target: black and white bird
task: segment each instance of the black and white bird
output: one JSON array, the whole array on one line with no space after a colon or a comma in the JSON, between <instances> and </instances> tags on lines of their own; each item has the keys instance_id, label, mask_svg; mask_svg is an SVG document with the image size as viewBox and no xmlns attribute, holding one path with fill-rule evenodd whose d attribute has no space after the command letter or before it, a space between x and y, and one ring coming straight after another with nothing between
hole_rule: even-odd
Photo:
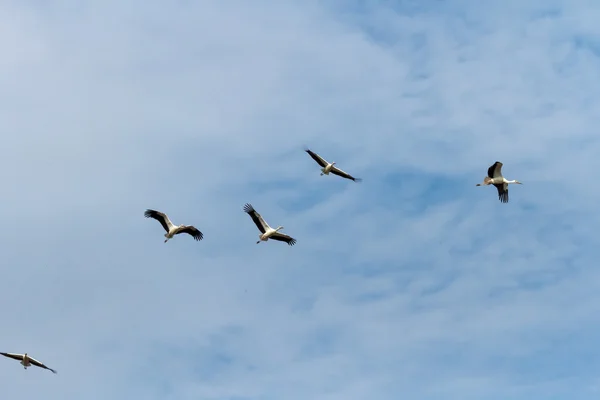
<instances>
[{"instance_id":1,"label":"black and white bird","mask_svg":"<svg viewBox=\"0 0 600 400\"><path fill-rule=\"evenodd\" d=\"M330 163L317 154L305 147L305 151L321 166L321 176L325 175L329 175L331 173L356 182L360 182L363 180L360 178L356 178L336 167L335 166L336 162L332 162Z\"/></svg>"},{"instance_id":2,"label":"black and white bird","mask_svg":"<svg viewBox=\"0 0 600 400\"><path fill-rule=\"evenodd\" d=\"M523 184L516 180L508 180L502 176L502 168L503 164L497 160L493 165L488 168L488 176L486 176L481 184L476 184L476 186L482 186L493 185L497 188L499 200L504 203L506 203L509 201L508 192L508 184Z\"/></svg>"},{"instance_id":3,"label":"black and white bird","mask_svg":"<svg viewBox=\"0 0 600 400\"><path fill-rule=\"evenodd\" d=\"M143 215L147 218L152 218L160 222L163 227L167 233L164 235L166 238L164 242L165 243L175 235L182 233L186 233L190 235L197 241L204 239L203 238L203 233L193 226L189 225L174 225L170 220L167 215L161 212L155 210L147 209Z\"/></svg>"},{"instance_id":4,"label":"black and white bird","mask_svg":"<svg viewBox=\"0 0 600 400\"><path fill-rule=\"evenodd\" d=\"M252 219L261 233L259 236L260 240L256 242L258 244L262 241L267 241L271 239L288 243L288 245L293 246L297 240L285 234L278 232L285 228L283 226L279 226L275 229L269 226L259 213L255 211L251 204L246 203L243 209Z\"/></svg>"},{"instance_id":5,"label":"black and white bird","mask_svg":"<svg viewBox=\"0 0 600 400\"><path fill-rule=\"evenodd\" d=\"M27 353L23 354L9 353L0 352L0 354L6 357L14 359L19 361L23 366L25 370L32 365L45 369L49 370L55 374L58 372L48 367L39 361L27 355Z\"/></svg>"}]
</instances>

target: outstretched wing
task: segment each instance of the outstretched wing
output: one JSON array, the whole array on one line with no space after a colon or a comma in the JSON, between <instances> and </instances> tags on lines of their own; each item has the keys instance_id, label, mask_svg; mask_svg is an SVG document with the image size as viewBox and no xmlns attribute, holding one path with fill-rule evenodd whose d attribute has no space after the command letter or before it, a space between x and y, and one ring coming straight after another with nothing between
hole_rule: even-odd
<instances>
[{"instance_id":1,"label":"outstretched wing","mask_svg":"<svg viewBox=\"0 0 600 400\"><path fill-rule=\"evenodd\" d=\"M498 191L498 195L499 199L502 203L507 203L508 201L508 184L503 183L501 184L494 184Z\"/></svg>"},{"instance_id":2,"label":"outstretched wing","mask_svg":"<svg viewBox=\"0 0 600 400\"><path fill-rule=\"evenodd\" d=\"M23 355L21 354L12 353L8 353L0 352L0 355L11 358L17 360L21 361L23 359Z\"/></svg>"},{"instance_id":3,"label":"outstretched wing","mask_svg":"<svg viewBox=\"0 0 600 400\"><path fill-rule=\"evenodd\" d=\"M30 363L41 368L49 370L56 374L57 373L55 370L48 367L39 361L29 357L29 359Z\"/></svg>"},{"instance_id":4,"label":"outstretched wing","mask_svg":"<svg viewBox=\"0 0 600 400\"><path fill-rule=\"evenodd\" d=\"M293 238L285 234L284 234L277 232L268 238L274 240L286 242L288 243L288 245L292 246L296 243L296 239Z\"/></svg>"},{"instance_id":5,"label":"outstretched wing","mask_svg":"<svg viewBox=\"0 0 600 400\"><path fill-rule=\"evenodd\" d=\"M265 233L269 226L264 220L260 214L250 205L252 204L246 203L243 209L247 214L249 214L252 219L259 230L263 233Z\"/></svg>"},{"instance_id":6,"label":"outstretched wing","mask_svg":"<svg viewBox=\"0 0 600 400\"><path fill-rule=\"evenodd\" d=\"M169 232L172 227L174 226L166 214L163 213L155 210L147 209L143 215L147 218L152 218L160 222L166 232Z\"/></svg>"},{"instance_id":7,"label":"outstretched wing","mask_svg":"<svg viewBox=\"0 0 600 400\"><path fill-rule=\"evenodd\" d=\"M333 174L340 176L344 178L352 180L356 182L360 182L363 180L360 178L356 178L347 173L340 169L334 166L333 166L330 172Z\"/></svg>"},{"instance_id":8,"label":"outstretched wing","mask_svg":"<svg viewBox=\"0 0 600 400\"><path fill-rule=\"evenodd\" d=\"M501 176L502 176L502 168L503 164L501 162L497 161L493 164L493 165L488 168L488 176L491 178L497 178Z\"/></svg>"},{"instance_id":9,"label":"outstretched wing","mask_svg":"<svg viewBox=\"0 0 600 400\"><path fill-rule=\"evenodd\" d=\"M306 152L322 167L326 167L328 164L329 163L317 154L313 152L307 148L305 148L305 152Z\"/></svg>"},{"instance_id":10,"label":"outstretched wing","mask_svg":"<svg viewBox=\"0 0 600 400\"><path fill-rule=\"evenodd\" d=\"M202 232L193 226L185 226L177 232L175 234L186 233L190 235L197 241L202 240L203 236Z\"/></svg>"}]
</instances>

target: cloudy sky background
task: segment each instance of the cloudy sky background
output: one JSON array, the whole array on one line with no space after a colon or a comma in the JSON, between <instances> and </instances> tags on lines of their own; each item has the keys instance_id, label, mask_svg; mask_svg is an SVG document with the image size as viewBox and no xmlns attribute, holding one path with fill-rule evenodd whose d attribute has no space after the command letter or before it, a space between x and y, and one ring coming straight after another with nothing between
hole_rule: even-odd
<instances>
[{"instance_id":1,"label":"cloudy sky background","mask_svg":"<svg viewBox=\"0 0 600 400\"><path fill-rule=\"evenodd\" d=\"M600 274L597 261L600 191L594 177L600 165L600 3L591 0L427 1L127 1L0 1L0 110L2 198L0 351L27 352L58 371L58 375L35 368L24 371L16 361L0 359L2 398L193 400L398 400L485 400L590 399L600 394ZM259 232L241 208L246 201L299 242L293 248L278 242L255 244ZM165 243L160 223L142 217L146 207L167 212L174 223L195 224L206 236L199 244L186 235ZM505 177L525 183L510 189L510 203L500 204L495 188L475 188L495 160L503 161ZM333 176L319 177L319 167L302 150L305 145L364 181L359 184Z\"/></svg>"}]
</instances>

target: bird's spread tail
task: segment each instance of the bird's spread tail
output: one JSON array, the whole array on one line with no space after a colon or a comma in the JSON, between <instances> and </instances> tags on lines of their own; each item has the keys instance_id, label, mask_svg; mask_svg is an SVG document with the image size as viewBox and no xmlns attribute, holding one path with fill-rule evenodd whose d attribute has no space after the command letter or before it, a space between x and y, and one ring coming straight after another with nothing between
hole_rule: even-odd
<instances>
[{"instance_id":1,"label":"bird's spread tail","mask_svg":"<svg viewBox=\"0 0 600 400\"><path fill-rule=\"evenodd\" d=\"M482 184L477 184L476 186L488 185L491 184L492 180L493 179L487 176L484 179Z\"/></svg>"}]
</instances>

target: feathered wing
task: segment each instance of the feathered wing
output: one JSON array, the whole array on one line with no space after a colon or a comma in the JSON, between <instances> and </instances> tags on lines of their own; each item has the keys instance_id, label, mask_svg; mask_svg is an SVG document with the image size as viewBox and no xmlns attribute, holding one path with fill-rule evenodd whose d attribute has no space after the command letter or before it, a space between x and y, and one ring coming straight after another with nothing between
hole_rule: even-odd
<instances>
[{"instance_id":1,"label":"feathered wing","mask_svg":"<svg viewBox=\"0 0 600 400\"><path fill-rule=\"evenodd\" d=\"M322 167L326 167L328 164L329 163L317 154L307 148L305 148L305 152L306 152Z\"/></svg>"},{"instance_id":2,"label":"feathered wing","mask_svg":"<svg viewBox=\"0 0 600 400\"><path fill-rule=\"evenodd\" d=\"M495 184L496 189L497 187L499 200L503 203L507 203L508 201L508 185L504 183L505 184Z\"/></svg>"},{"instance_id":3,"label":"feathered wing","mask_svg":"<svg viewBox=\"0 0 600 400\"><path fill-rule=\"evenodd\" d=\"M166 232L169 232L172 227L174 226L166 214L163 213L155 210L149 209L147 209L143 215L147 218L152 218L160 222L161 226L162 225Z\"/></svg>"},{"instance_id":4,"label":"feathered wing","mask_svg":"<svg viewBox=\"0 0 600 400\"><path fill-rule=\"evenodd\" d=\"M289 244L287 245L293 246L297 241L293 238L285 234L280 233L276 231L269 239L286 242Z\"/></svg>"},{"instance_id":5,"label":"feathered wing","mask_svg":"<svg viewBox=\"0 0 600 400\"><path fill-rule=\"evenodd\" d=\"M184 226L176 232L176 234L185 233L189 234L190 235L197 241L202 240L203 238L203 233L193 226Z\"/></svg>"},{"instance_id":6,"label":"feathered wing","mask_svg":"<svg viewBox=\"0 0 600 400\"><path fill-rule=\"evenodd\" d=\"M41 368L49 370L54 373L56 374L58 372L53 369L48 367L39 361L29 357L29 362L33 365L37 366Z\"/></svg>"},{"instance_id":7,"label":"feathered wing","mask_svg":"<svg viewBox=\"0 0 600 400\"><path fill-rule=\"evenodd\" d=\"M333 166L330 172L335 175L337 175L344 178L352 180L356 182L360 182L363 180L360 178L356 178L347 173L340 169L334 166Z\"/></svg>"},{"instance_id":8,"label":"feathered wing","mask_svg":"<svg viewBox=\"0 0 600 400\"><path fill-rule=\"evenodd\" d=\"M503 164L501 162L497 161L493 164L493 165L488 168L488 176L491 178L497 178L501 176L502 176L502 168Z\"/></svg>"},{"instance_id":9,"label":"feathered wing","mask_svg":"<svg viewBox=\"0 0 600 400\"><path fill-rule=\"evenodd\" d=\"M259 213L253 208L251 204L247 203L246 203L243 209L252 219L255 224L259 230L263 233L265 233L267 228L269 228L269 226Z\"/></svg>"},{"instance_id":10,"label":"feathered wing","mask_svg":"<svg viewBox=\"0 0 600 400\"><path fill-rule=\"evenodd\" d=\"M23 355L22 354L10 353L0 352L0 355L2 355L6 357L21 361L23 359Z\"/></svg>"}]
</instances>

